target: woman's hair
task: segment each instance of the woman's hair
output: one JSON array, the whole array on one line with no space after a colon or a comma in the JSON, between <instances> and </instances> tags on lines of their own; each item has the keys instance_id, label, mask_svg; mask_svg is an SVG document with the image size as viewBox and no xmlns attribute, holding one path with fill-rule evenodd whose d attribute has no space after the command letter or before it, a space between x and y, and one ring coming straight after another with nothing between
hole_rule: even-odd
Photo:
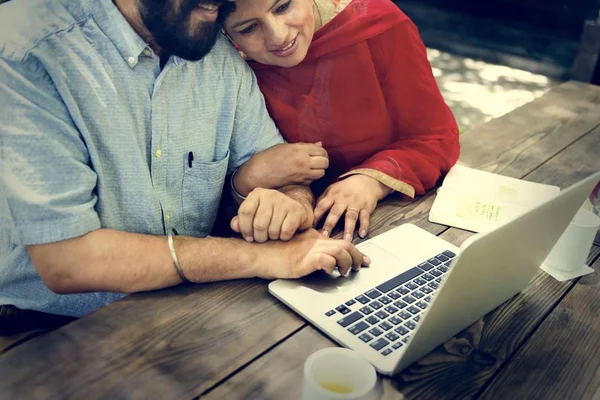
<instances>
[{"instance_id":1,"label":"woman's hair","mask_svg":"<svg viewBox=\"0 0 600 400\"><path fill-rule=\"evenodd\" d=\"M236 5L234 1L225 1L224 4L223 4L219 7L217 20L220 25L224 28L224 23L230 14L236 10Z\"/></svg>"}]
</instances>

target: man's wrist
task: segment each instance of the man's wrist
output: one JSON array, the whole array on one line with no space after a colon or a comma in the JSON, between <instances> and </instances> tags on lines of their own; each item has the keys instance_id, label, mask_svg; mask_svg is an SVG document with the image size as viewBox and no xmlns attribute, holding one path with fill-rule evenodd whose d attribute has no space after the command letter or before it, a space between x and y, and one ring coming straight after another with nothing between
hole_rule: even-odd
<instances>
[{"instance_id":1,"label":"man's wrist","mask_svg":"<svg viewBox=\"0 0 600 400\"><path fill-rule=\"evenodd\" d=\"M247 197L248 195L255 187L252 182L250 171L252 169L248 166L249 162L246 163L236 170L232 176L232 189L238 194L243 197Z\"/></svg>"}]
</instances>

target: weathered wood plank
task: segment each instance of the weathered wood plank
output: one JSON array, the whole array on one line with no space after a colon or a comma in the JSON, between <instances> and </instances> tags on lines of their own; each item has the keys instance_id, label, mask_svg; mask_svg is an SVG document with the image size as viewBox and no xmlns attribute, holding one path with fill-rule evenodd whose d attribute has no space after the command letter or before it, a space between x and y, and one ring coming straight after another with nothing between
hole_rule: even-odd
<instances>
[{"instance_id":1,"label":"weathered wood plank","mask_svg":"<svg viewBox=\"0 0 600 400\"><path fill-rule=\"evenodd\" d=\"M600 395L600 323L598 319L600 312L600 257L592 266L596 272L581 278L575 286L545 320L508 365L504 367L493 381L485 390L480 398L484 400L514 398L545 399L598 399Z\"/></svg>"},{"instance_id":2,"label":"weathered wood plank","mask_svg":"<svg viewBox=\"0 0 600 400\"><path fill-rule=\"evenodd\" d=\"M52 397L127 398L159 398L192 397L201 394L303 326L304 322L268 295L265 281L251 280L179 287L152 293L130 296L68 326L15 348L0 358L0 393L11 398L31 397L42 398ZM540 107L559 104L564 114L556 115L549 111L535 113L535 105L529 114L509 118L503 129L495 127L487 133L493 136L499 132L508 138L507 129L515 137L534 137L542 127L549 130L545 140L538 140L534 147L549 153L548 158L529 158L524 149L501 164L501 173L520 177L536 168L542 162L588 132L593 124L587 115L595 110L599 96L594 88L569 83L551 91L554 101L538 99ZM433 198L431 194L411 203L396 199L387 200L374 214L372 234L380 233L402 222L413 222L436 234L445 231L445 227L428 223L426 216ZM469 132L465 137L463 150L486 152L474 161L496 160L504 147L478 148L470 144L477 141ZM547 122L558 119L558 125ZM578 115L587 122L578 122Z\"/></svg>"},{"instance_id":3,"label":"weathered wood plank","mask_svg":"<svg viewBox=\"0 0 600 400\"><path fill-rule=\"evenodd\" d=\"M538 167L580 138L600 125L600 87L574 82L567 82L553 89L543 96L501 117L475 127L461 136L461 154L460 161L466 165L508 176L521 177L532 170L531 165Z\"/></svg>"}]
</instances>

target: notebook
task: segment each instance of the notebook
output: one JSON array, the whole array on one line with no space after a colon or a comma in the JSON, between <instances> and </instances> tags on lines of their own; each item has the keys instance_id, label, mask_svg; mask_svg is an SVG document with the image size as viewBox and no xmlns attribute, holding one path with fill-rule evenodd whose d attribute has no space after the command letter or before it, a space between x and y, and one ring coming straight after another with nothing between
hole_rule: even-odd
<instances>
[{"instance_id":1,"label":"notebook","mask_svg":"<svg viewBox=\"0 0 600 400\"><path fill-rule=\"evenodd\" d=\"M429 221L475 232L486 232L557 195L560 191L560 187L531 182L483 171L457 164L448 173L438 191L429 215Z\"/></svg>"}]
</instances>

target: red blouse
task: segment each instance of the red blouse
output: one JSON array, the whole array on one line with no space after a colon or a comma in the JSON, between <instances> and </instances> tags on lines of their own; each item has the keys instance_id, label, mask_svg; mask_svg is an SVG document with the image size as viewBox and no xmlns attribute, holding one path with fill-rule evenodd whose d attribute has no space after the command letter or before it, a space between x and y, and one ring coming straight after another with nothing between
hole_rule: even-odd
<instances>
[{"instance_id":1,"label":"red blouse","mask_svg":"<svg viewBox=\"0 0 600 400\"><path fill-rule=\"evenodd\" d=\"M271 116L288 142L322 142L330 156L330 166L324 179L318 181L317 193L342 176L359 173L371 176L394 189L411 197L422 194L435 185L437 180L455 164L459 155L458 129L451 111L444 101L432 73L425 49L415 26L390 0L353 0L349 5L316 33L305 60L293 68L273 67L250 61Z\"/></svg>"}]
</instances>

